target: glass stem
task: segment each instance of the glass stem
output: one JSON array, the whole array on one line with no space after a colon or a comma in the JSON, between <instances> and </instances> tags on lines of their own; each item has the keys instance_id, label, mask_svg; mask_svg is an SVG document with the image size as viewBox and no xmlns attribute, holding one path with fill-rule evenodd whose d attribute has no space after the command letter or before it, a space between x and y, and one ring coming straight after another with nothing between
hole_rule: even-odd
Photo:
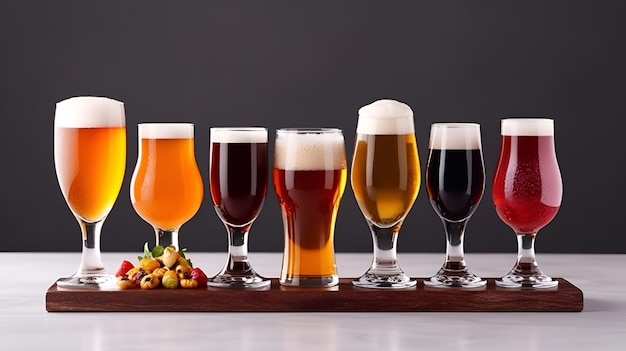
<instances>
[{"instance_id":1,"label":"glass stem","mask_svg":"<svg viewBox=\"0 0 626 351\"><path fill-rule=\"evenodd\" d=\"M445 270L462 271L467 269L464 259L464 233L468 220L466 220L455 222L442 219L445 228L446 238L446 259L443 268Z\"/></svg>"},{"instance_id":2,"label":"glass stem","mask_svg":"<svg viewBox=\"0 0 626 351\"><path fill-rule=\"evenodd\" d=\"M248 259L248 233L251 226L249 225L241 227L236 227L225 225L228 231L229 249L228 260L222 272L227 272L241 274L251 273L252 269Z\"/></svg>"},{"instance_id":3,"label":"glass stem","mask_svg":"<svg viewBox=\"0 0 626 351\"><path fill-rule=\"evenodd\" d=\"M373 260L370 272L376 273L376 271L381 271L382 274L400 271L397 261L397 236L400 229L401 223L399 223L391 227L383 228L379 227L368 221L372 234L374 246Z\"/></svg>"},{"instance_id":4,"label":"glass stem","mask_svg":"<svg viewBox=\"0 0 626 351\"><path fill-rule=\"evenodd\" d=\"M80 219L78 219L83 238L82 254L81 261L77 274L79 276L85 276L97 274L102 274L106 272L101 259L100 242L101 229L103 224L103 220L96 222L86 222Z\"/></svg>"},{"instance_id":5,"label":"glass stem","mask_svg":"<svg viewBox=\"0 0 626 351\"><path fill-rule=\"evenodd\" d=\"M514 269L515 273L522 275L533 275L540 272L536 261L535 254L534 244L537 233L517 233L518 250L518 254L516 264Z\"/></svg>"},{"instance_id":6,"label":"glass stem","mask_svg":"<svg viewBox=\"0 0 626 351\"><path fill-rule=\"evenodd\" d=\"M173 246L178 252L179 249L178 230L163 230L155 228L156 241L155 245L159 245L163 247Z\"/></svg>"}]
</instances>

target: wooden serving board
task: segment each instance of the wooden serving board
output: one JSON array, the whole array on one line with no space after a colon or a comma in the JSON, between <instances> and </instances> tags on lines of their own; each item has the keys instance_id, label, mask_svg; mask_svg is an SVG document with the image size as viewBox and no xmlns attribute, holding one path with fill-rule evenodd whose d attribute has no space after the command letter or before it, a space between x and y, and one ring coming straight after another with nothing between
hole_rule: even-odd
<instances>
[{"instance_id":1,"label":"wooden serving board","mask_svg":"<svg viewBox=\"0 0 626 351\"><path fill-rule=\"evenodd\" d=\"M152 290L131 289L125 290L59 289L55 283L46 291L46 310L50 312L481 312L494 312L498 311L525 312L557 311L578 312L583 310L583 292L565 279L557 278L559 284L557 288L547 289L515 289L495 287L494 278L488 278L486 287L475 289L443 288L430 288L424 286L423 279L419 279L417 287L399 290L364 289L352 286L352 278L341 278L338 286L330 289L312 288L286 288L279 285L278 279L272 279L270 289L257 291L253 290L214 288L178 289L173 290L160 287Z\"/></svg>"}]
</instances>

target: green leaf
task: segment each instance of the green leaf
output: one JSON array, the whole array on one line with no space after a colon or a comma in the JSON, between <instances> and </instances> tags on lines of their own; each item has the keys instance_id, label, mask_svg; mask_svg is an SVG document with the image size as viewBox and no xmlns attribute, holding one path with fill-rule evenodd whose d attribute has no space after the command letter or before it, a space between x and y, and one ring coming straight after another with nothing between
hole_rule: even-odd
<instances>
[{"instance_id":1,"label":"green leaf","mask_svg":"<svg viewBox=\"0 0 626 351\"><path fill-rule=\"evenodd\" d=\"M151 252L153 258L159 257L163 255L164 251L164 250L163 246L158 245L154 247Z\"/></svg>"}]
</instances>

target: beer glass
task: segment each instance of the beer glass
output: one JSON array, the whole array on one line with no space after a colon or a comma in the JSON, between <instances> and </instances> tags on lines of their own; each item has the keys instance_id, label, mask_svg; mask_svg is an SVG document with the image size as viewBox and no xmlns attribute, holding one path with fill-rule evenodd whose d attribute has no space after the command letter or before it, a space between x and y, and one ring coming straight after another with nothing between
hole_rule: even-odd
<instances>
[{"instance_id":1,"label":"beer glass","mask_svg":"<svg viewBox=\"0 0 626 351\"><path fill-rule=\"evenodd\" d=\"M413 113L408 105L394 100L379 100L360 109L356 133L355 149L352 162L351 178L352 188L358 204L371 230L374 248L372 264L366 273L352 282L356 286L370 288L401 288L415 286L418 281L407 276L400 268L397 259L397 237L402 224L417 197L420 185L420 165L414 129Z\"/></svg>"},{"instance_id":2,"label":"beer glass","mask_svg":"<svg viewBox=\"0 0 626 351\"><path fill-rule=\"evenodd\" d=\"M486 281L472 273L468 268L464 259L464 232L470 218L476 209L484 193L485 181L484 163L481 144L480 125L473 123L433 123L431 127L429 147L429 154L426 170L426 186L431 205L443 223L446 237L446 255L444 263L438 272L433 276L424 280L425 286L438 287L478 287L486 285Z\"/></svg>"},{"instance_id":3,"label":"beer glass","mask_svg":"<svg viewBox=\"0 0 626 351\"><path fill-rule=\"evenodd\" d=\"M203 198L203 182L196 162L194 150L194 125L189 123L140 123L138 127L138 157L131 181L130 192L131 202L137 214L155 229L156 244L164 247L172 246L179 251L179 231L181 226L192 218L199 209Z\"/></svg>"},{"instance_id":4,"label":"beer glass","mask_svg":"<svg viewBox=\"0 0 626 351\"><path fill-rule=\"evenodd\" d=\"M556 215L562 201L562 183L560 171L556 156L554 137L554 120L546 118L506 118L501 121L501 139L500 152L492 187L492 196L496 211L501 220L513 229L517 237L518 247L517 261L509 273L495 281L497 286L510 287L548 288L557 286L559 282L547 276L539 269L535 256L534 242L538 231L548 224Z\"/></svg>"},{"instance_id":5,"label":"beer glass","mask_svg":"<svg viewBox=\"0 0 626 351\"><path fill-rule=\"evenodd\" d=\"M254 221L260 213L266 195L268 183L268 164L267 147L268 133L266 128L255 127L243 128L216 128L210 128L210 167L211 195L216 212L227 229L228 237L228 259L222 270L215 276L209 279L208 284L215 287L258 288L269 286L270 280L261 276L254 271L248 259L248 233Z\"/></svg>"},{"instance_id":6,"label":"beer glass","mask_svg":"<svg viewBox=\"0 0 626 351\"><path fill-rule=\"evenodd\" d=\"M274 187L282 213L285 243L280 283L285 286L297 286L330 287L338 284L334 248L334 231L337 212L345 188L347 175L345 149L343 133L340 129L277 129L276 134L273 175Z\"/></svg>"},{"instance_id":7,"label":"beer glass","mask_svg":"<svg viewBox=\"0 0 626 351\"><path fill-rule=\"evenodd\" d=\"M126 132L124 103L104 97L80 96L61 101L56 104L54 127L54 155L56 174L63 195L71 211L76 218L81 228L83 245L81 262L76 273L70 277L60 279L56 284L61 287L101 287L112 278L102 264L100 246L101 228L116 200L123 181L126 163Z\"/></svg>"}]
</instances>

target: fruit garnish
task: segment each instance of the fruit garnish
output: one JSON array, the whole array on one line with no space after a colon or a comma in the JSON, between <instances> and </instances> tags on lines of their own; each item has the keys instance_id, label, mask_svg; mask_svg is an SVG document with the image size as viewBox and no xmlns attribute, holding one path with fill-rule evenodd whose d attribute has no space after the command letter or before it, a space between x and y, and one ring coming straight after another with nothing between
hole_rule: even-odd
<instances>
[{"instance_id":1,"label":"fruit garnish","mask_svg":"<svg viewBox=\"0 0 626 351\"><path fill-rule=\"evenodd\" d=\"M127 260L123 260L119 266L115 274L116 277L121 277L127 274L127 272L133 268L134 268L134 266L131 262Z\"/></svg>"},{"instance_id":2,"label":"fruit garnish","mask_svg":"<svg viewBox=\"0 0 626 351\"><path fill-rule=\"evenodd\" d=\"M122 289L138 288L147 289L152 289L161 286L172 289L180 287L184 288L207 287L208 278L201 269L193 267L190 259L185 257L185 253L187 249L176 250L174 246L165 247L158 245L150 250L147 241L143 248L143 256L138 256L139 263L134 266L130 261L126 260L122 261L116 273L117 281L118 286Z\"/></svg>"},{"instance_id":3,"label":"fruit garnish","mask_svg":"<svg viewBox=\"0 0 626 351\"><path fill-rule=\"evenodd\" d=\"M207 286L208 281L208 277L206 275L200 268L196 267L197 268L193 268L190 274L191 277L195 279L198 283L198 286L202 287Z\"/></svg>"}]
</instances>

